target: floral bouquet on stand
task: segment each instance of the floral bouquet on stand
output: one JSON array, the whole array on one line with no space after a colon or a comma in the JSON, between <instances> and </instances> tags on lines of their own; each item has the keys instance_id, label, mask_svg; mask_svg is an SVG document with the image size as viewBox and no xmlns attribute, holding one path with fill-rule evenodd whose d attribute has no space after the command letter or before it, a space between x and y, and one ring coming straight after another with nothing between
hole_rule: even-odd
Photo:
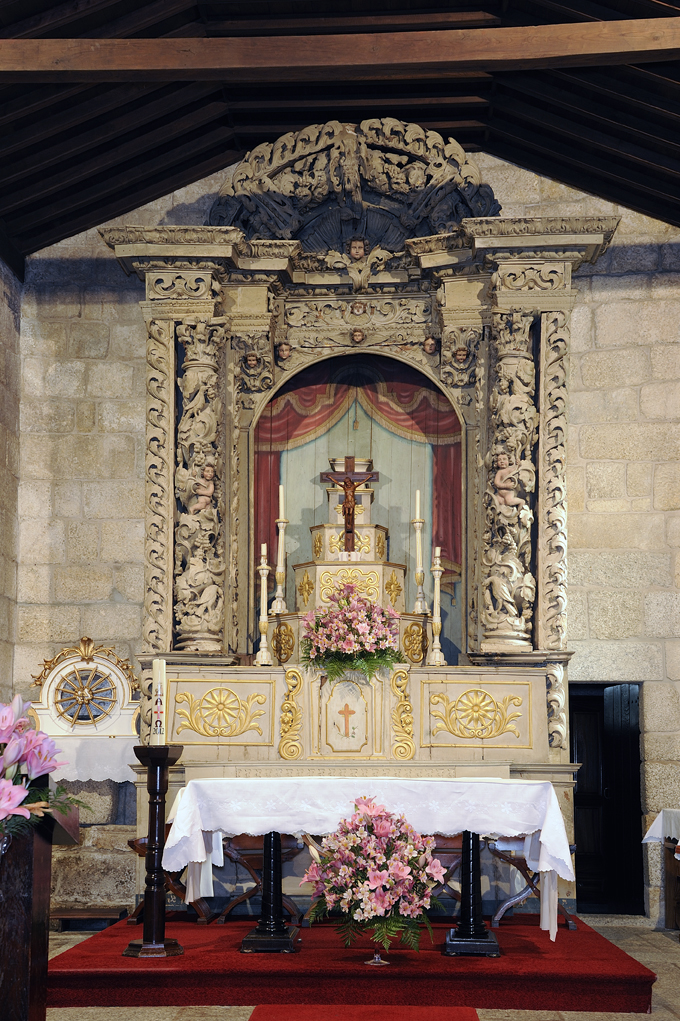
<instances>
[{"instance_id":1,"label":"floral bouquet on stand","mask_svg":"<svg viewBox=\"0 0 680 1021\"><path fill-rule=\"evenodd\" d=\"M55 791L34 789L28 785L36 778L52 772L64 763L57 761L55 756L58 752L52 739L43 732L34 730L26 714L30 706L18 694L10 704L0 704L0 857L8 849L13 834L21 832L31 823L35 823L47 812L58 811L65 815L74 804L81 804L70 797L63 786L57 786Z\"/></svg>"},{"instance_id":2,"label":"floral bouquet on stand","mask_svg":"<svg viewBox=\"0 0 680 1021\"><path fill-rule=\"evenodd\" d=\"M341 822L338 831L324 838L319 852L315 847L309 847L313 860L302 881L313 883L315 900L310 911L310 923L339 910L343 916L336 929L348 947L363 933L372 929L371 938L387 950L397 936L410 948L418 951L422 925L426 926L432 939L432 930L425 911L428 907L440 907L430 892L444 877L445 871L440 862L432 856L434 838L420 836L402 816L396 816L381 805L375 805L373 797L357 799L354 815ZM371 964L384 964L377 949Z\"/></svg>"},{"instance_id":3,"label":"floral bouquet on stand","mask_svg":"<svg viewBox=\"0 0 680 1021\"><path fill-rule=\"evenodd\" d=\"M399 615L390 608L383 609L360 594L353 583L347 583L330 595L331 608L319 615L313 610L303 617L304 635L301 644L303 662L311 666L317 666L326 672L331 682L349 670L361 671L369 680L381 667L391 669L394 664L405 661L399 650Z\"/></svg>"}]
</instances>

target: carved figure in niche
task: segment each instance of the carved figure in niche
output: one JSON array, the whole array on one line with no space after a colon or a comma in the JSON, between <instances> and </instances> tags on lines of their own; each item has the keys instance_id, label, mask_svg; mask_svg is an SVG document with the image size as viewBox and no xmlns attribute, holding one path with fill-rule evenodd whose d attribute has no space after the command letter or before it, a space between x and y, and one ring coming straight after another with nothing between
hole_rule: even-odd
<instances>
[{"instance_id":1,"label":"carved figure in niche","mask_svg":"<svg viewBox=\"0 0 680 1021\"><path fill-rule=\"evenodd\" d=\"M493 480L493 485L495 489L495 499L498 506L515 507L525 507L526 501L516 494L519 487L518 466L511 462L509 455L504 451L500 451L496 456L496 470Z\"/></svg>"},{"instance_id":2,"label":"carved figure in niche","mask_svg":"<svg viewBox=\"0 0 680 1021\"><path fill-rule=\"evenodd\" d=\"M350 337L352 344L357 345L361 344L366 338L366 334L362 329L358 328L352 329Z\"/></svg>"},{"instance_id":3,"label":"carved figure in niche","mask_svg":"<svg viewBox=\"0 0 680 1021\"><path fill-rule=\"evenodd\" d=\"M525 629L525 622L531 618L533 601L535 597L535 582L533 576L523 570L518 554L516 543L507 529L498 534L492 547L485 552L484 557L485 566L492 569L484 581L484 603L485 615L488 622L507 625L518 631Z\"/></svg>"},{"instance_id":4,"label":"carved figure in niche","mask_svg":"<svg viewBox=\"0 0 680 1021\"><path fill-rule=\"evenodd\" d=\"M437 340L431 336L427 336L424 340L422 344L422 348L425 354L431 356L437 354L438 345Z\"/></svg>"}]
</instances>

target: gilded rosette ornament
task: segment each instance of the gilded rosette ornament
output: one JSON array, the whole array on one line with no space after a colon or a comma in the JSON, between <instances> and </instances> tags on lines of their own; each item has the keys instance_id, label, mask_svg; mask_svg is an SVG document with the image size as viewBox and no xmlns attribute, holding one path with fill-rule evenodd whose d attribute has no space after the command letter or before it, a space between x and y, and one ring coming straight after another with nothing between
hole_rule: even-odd
<instances>
[{"instance_id":1,"label":"gilded rosette ornament","mask_svg":"<svg viewBox=\"0 0 680 1021\"><path fill-rule=\"evenodd\" d=\"M430 695L430 706L441 704L444 710L431 710L431 716L439 721L432 730L432 737L442 731L449 733L456 737L474 740L485 740L495 738L507 733L513 733L518 739L520 735L513 721L520 718L522 714L518 712L509 712L509 706L521 706L522 697L507 695L499 703L489 693L482 689L469 689L454 701L449 699L443 692Z\"/></svg>"},{"instance_id":2,"label":"gilded rosette ornament","mask_svg":"<svg viewBox=\"0 0 680 1021\"><path fill-rule=\"evenodd\" d=\"M287 690L281 709L280 722L280 740L278 748L279 755L285 760L296 760L303 754L303 747L300 738L302 723L302 710L296 699L301 694L303 682L302 676L299 670L293 668L286 671L285 678Z\"/></svg>"},{"instance_id":3,"label":"gilded rosette ornament","mask_svg":"<svg viewBox=\"0 0 680 1021\"><path fill-rule=\"evenodd\" d=\"M188 709L178 709L176 713L177 718L183 721L176 729L177 736L186 729L205 737L234 738L252 729L262 736L262 730L256 720L265 715L265 710L253 708L257 705L264 705L267 699L264 694L256 693L250 694L243 702L230 688L221 687L211 689L198 699L187 692L178 692L175 697L176 704L188 703Z\"/></svg>"},{"instance_id":4,"label":"gilded rosette ornament","mask_svg":"<svg viewBox=\"0 0 680 1021\"><path fill-rule=\"evenodd\" d=\"M395 758L403 760L410 760L415 756L416 746L413 737L413 710L408 693L408 672L403 669L396 669L392 675L390 685L392 693L396 696L397 702L391 715L394 742L392 746L392 753Z\"/></svg>"}]
</instances>

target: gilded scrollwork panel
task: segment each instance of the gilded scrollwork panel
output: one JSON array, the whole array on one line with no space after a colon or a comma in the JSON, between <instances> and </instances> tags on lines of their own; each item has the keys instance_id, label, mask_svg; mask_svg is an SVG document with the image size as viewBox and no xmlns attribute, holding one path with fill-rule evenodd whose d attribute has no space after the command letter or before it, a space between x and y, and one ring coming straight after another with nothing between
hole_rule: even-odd
<instances>
[{"instance_id":1,"label":"gilded scrollwork panel","mask_svg":"<svg viewBox=\"0 0 680 1021\"><path fill-rule=\"evenodd\" d=\"M302 727L302 708L298 701L302 693L303 681L301 672L297 669L291 668L286 671L285 680L287 690L282 704L280 718L280 739L278 747L278 753L284 760L294 760L300 758L303 753L303 746L300 738Z\"/></svg>"},{"instance_id":2,"label":"gilded scrollwork panel","mask_svg":"<svg viewBox=\"0 0 680 1021\"><path fill-rule=\"evenodd\" d=\"M405 761L413 758L416 751L416 746L413 736L413 710L408 691L408 670L398 668L393 671L390 682L391 691L397 700L391 715L393 740L392 751L394 758Z\"/></svg>"}]
</instances>

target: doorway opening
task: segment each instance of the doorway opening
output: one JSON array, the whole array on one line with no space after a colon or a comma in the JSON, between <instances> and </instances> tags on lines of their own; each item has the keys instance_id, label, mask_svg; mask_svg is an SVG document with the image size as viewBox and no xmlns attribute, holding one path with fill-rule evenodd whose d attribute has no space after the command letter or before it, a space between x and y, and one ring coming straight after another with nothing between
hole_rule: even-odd
<instances>
[{"instance_id":1,"label":"doorway opening","mask_svg":"<svg viewBox=\"0 0 680 1021\"><path fill-rule=\"evenodd\" d=\"M640 684L572 684L569 689L570 711L571 760L581 764L574 793L577 910L585 913L644 914L644 900L640 779L640 737L639 716Z\"/></svg>"}]
</instances>

